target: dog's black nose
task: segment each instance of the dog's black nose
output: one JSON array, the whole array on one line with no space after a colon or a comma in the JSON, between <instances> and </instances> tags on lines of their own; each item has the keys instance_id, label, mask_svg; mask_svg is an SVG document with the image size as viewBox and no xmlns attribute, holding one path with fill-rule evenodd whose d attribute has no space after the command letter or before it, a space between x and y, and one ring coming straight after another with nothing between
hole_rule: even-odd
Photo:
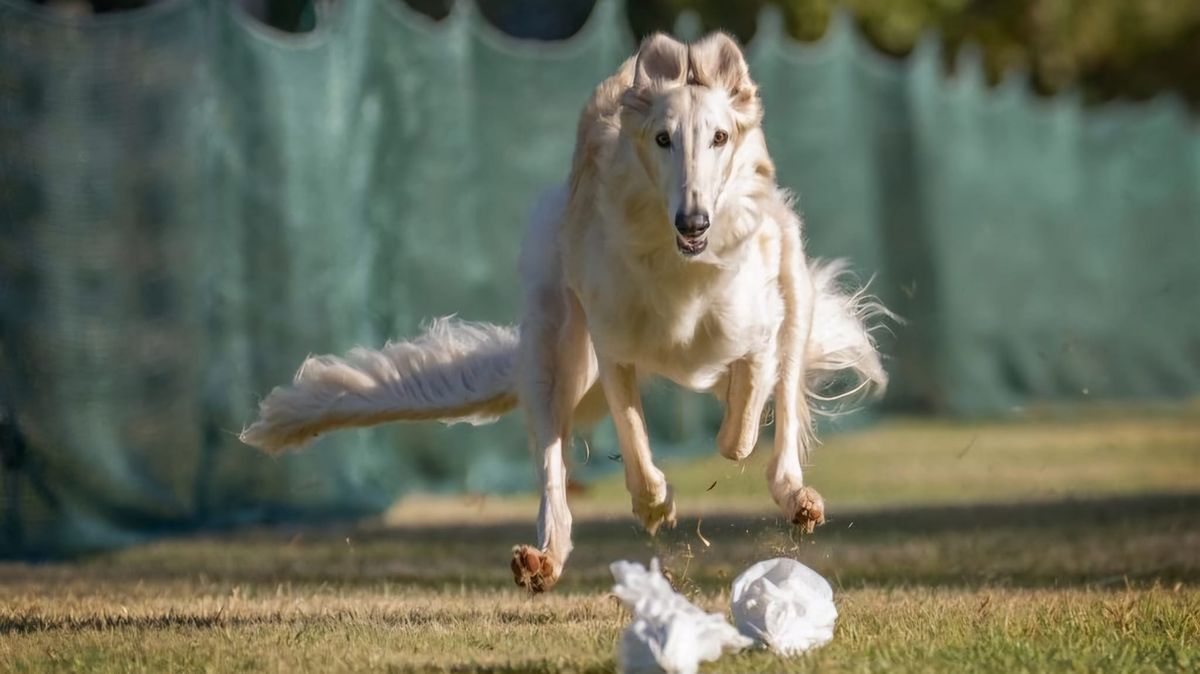
<instances>
[{"instance_id":1,"label":"dog's black nose","mask_svg":"<svg viewBox=\"0 0 1200 674\"><path fill-rule=\"evenodd\" d=\"M704 233L710 227L710 222L708 214L703 211L685 215L683 211L679 211L676 215L674 224L679 233L685 236L692 237L698 236Z\"/></svg>"}]
</instances>

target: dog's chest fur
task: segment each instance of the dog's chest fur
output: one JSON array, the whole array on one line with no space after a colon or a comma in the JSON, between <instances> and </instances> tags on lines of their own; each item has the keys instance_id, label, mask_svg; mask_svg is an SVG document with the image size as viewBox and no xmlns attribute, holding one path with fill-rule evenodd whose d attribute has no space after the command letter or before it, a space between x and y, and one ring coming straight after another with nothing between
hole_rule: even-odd
<instances>
[{"instance_id":1,"label":"dog's chest fur","mask_svg":"<svg viewBox=\"0 0 1200 674\"><path fill-rule=\"evenodd\" d=\"M584 274L579 292L595 347L601 359L634 364L640 373L664 376L692 390L707 390L719 381L732 362L754 352L772 351L783 309L777 276L777 265L762 258L762 251L756 246L727 270L699 264L667 265L668 270L620 258L605 260L606 274Z\"/></svg>"}]
</instances>

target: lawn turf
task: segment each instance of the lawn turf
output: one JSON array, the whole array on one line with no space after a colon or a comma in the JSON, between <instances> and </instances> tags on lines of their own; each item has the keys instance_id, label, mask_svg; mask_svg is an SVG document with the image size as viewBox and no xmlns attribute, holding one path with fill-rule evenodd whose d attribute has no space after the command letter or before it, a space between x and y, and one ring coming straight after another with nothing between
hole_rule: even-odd
<instances>
[{"instance_id":1,"label":"lawn turf","mask_svg":"<svg viewBox=\"0 0 1200 674\"><path fill-rule=\"evenodd\" d=\"M60 564L0 564L0 671L612 671L616 638L628 617L607 593L611 560L662 558L680 590L711 610L726 610L730 579L754 561L777 555L795 556L830 578L841 615L833 643L800 659L782 660L762 651L726 657L703 671L1184 671L1200 669L1200 421L1184 416L962 425L901 420L835 438L817 452L809 479L829 500L829 522L812 537L794 537L765 497L760 456L743 468L708 458L663 466L679 492L680 525L651 540L627 517L628 501L615 477L575 496L577 546L560 587L548 596L528 597L514 587L506 564L510 545L531 540L533 503L527 498L411 499L378 521L350 527L266 529L170 540Z\"/></svg>"}]
</instances>

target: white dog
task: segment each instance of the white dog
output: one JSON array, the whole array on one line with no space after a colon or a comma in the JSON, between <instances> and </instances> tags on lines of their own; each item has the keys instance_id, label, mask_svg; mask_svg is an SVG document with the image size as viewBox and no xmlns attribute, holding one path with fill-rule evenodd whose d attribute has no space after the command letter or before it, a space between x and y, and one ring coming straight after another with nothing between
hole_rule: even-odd
<instances>
[{"instance_id":1,"label":"white dog","mask_svg":"<svg viewBox=\"0 0 1200 674\"><path fill-rule=\"evenodd\" d=\"M809 263L803 251L802 226L789 194L778 186L761 127L762 105L739 47L725 34L714 34L688 46L662 34L645 39L636 55L597 88L581 114L569 184L542 200L535 212L521 258L525 306L519 329L441 319L417 340L389 344L382 350L354 349L346 357L312 356L301 366L291 387L275 389L260 405L260 419L241 434L244 442L272 451L298 445L328 430L404 420L486 423L519 405L525 412L542 491L537 546L516 546L511 563L517 583L535 592L556 584L572 546L564 457L573 424L594 422L606 401L618 435L633 512L651 533L676 519L671 487L652 461L638 388L639 378L658 374L692 390L713 392L726 406L716 445L725 458L741 461L754 449L765 404L774 395L776 435L767 477L772 496L790 520L809 531L825 519L822 497L802 481L801 459L813 442L811 404L824 399L819 392L840 371L856 376L859 390L884 388L887 379L865 321L888 312L861 292L844 293L836 282L842 265Z\"/></svg>"}]
</instances>

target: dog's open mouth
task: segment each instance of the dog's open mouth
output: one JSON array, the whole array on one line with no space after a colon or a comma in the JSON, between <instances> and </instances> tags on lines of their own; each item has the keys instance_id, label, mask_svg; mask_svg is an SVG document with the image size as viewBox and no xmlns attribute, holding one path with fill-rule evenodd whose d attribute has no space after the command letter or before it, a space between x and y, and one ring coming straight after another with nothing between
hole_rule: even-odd
<instances>
[{"instance_id":1,"label":"dog's open mouth","mask_svg":"<svg viewBox=\"0 0 1200 674\"><path fill-rule=\"evenodd\" d=\"M706 249L708 241L706 236L702 236L691 237L677 234L676 239L677 249L684 255L689 257L697 255L701 253Z\"/></svg>"}]
</instances>

